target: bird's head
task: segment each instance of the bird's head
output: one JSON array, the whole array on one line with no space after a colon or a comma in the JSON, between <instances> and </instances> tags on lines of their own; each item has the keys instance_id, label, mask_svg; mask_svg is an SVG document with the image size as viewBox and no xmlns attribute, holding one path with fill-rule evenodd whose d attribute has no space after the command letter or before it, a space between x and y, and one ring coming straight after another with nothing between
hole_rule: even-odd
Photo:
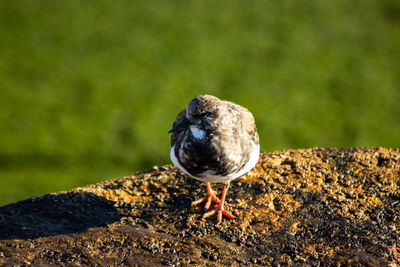
<instances>
[{"instance_id":1,"label":"bird's head","mask_svg":"<svg viewBox=\"0 0 400 267\"><path fill-rule=\"evenodd\" d=\"M185 116L182 120L177 122L174 126L168 133L178 132L188 127L192 127L192 129L198 129L203 131L207 131L212 123L212 122L218 115L219 107L220 107L219 103L221 100L216 97L209 95L201 95L196 97L187 105L186 110Z\"/></svg>"}]
</instances>

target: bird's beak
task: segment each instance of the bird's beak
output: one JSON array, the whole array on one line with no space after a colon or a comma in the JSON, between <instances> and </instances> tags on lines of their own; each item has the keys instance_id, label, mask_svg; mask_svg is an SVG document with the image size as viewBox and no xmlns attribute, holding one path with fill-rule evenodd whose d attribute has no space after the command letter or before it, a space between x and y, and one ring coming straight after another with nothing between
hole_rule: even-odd
<instances>
[{"instance_id":1,"label":"bird's beak","mask_svg":"<svg viewBox=\"0 0 400 267\"><path fill-rule=\"evenodd\" d=\"M183 128L187 127L190 123L188 119L185 116L185 118L173 127L168 133L171 133L176 132Z\"/></svg>"}]
</instances>

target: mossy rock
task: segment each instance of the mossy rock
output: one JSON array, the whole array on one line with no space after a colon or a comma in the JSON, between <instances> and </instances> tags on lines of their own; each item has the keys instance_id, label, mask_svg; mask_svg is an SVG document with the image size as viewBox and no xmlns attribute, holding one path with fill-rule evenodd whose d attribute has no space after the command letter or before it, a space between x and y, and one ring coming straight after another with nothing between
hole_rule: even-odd
<instances>
[{"instance_id":1,"label":"mossy rock","mask_svg":"<svg viewBox=\"0 0 400 267\"><path fill-rule=\"evenodd\" d=\"M314 148L261 154L260 160L254 170L242 178L232 182L227 197L226 208L236 216L235 220L223 220L221 224L216 224L216 217L202 219L202 207L191 207L189 203L205 194L205 186L191 178L186 177L173 166L155 167L150 171L119 179L82 187L66 192L55 193L29 199L5 206L0 207L0 265L51 264L96 265L188 265L300 265L305 264L378 266L400 264L400 154L399 149L370 148L327 149ZM215 185L216 192L220 192L221 186Z\"/></svg>"}]
</instances>

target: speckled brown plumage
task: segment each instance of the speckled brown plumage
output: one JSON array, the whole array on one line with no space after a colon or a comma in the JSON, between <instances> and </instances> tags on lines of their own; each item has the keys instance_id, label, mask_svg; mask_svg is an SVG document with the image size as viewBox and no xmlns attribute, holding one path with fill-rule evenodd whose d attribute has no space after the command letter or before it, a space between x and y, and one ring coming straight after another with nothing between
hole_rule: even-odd
<instances>
[{"instance_id":1,"label":"speckled brown plumage","mask_svg":"<svg viewBox=\"0 0 400 267\"><path fill-rule=\"evenodd\" d=\"M189 127L184 128L180 131L173 133L171 137L171 146L175 146L175 154L180 163L187 171L192 176L200 180L205 180L208 173L223 176L237 172L243 168L248 161L253 148L251 142L257 145L259 144L259 139L253 115L247 109L243 107L228 101L223 101L213 96L207 95L202 95L195 98L188 104L187 108L179 113L174 123L174 127L186 117L199 128L205 131L205 138L201 140L196 140Z\"/></svg>"},{"instance_id":2,"label":"speckled brown plumage","mask_svg":"<svg viewBox=\"0 0 400 267\"><path fill-rule=\"evenodd\" d=\"M236 218L223 208L230 181L239 177L250 171L254 167L258 160L260 148L258 135L253 115L245 108L231 102L222 100L210 95L201 95L193 99L184 110L179 113L171 131L171 149L170 153L171 159L177 167L190 176L206 183L207 187L206 197L192 202L192 206L205 202L205 209L208 210L213 202L217 203L216 209L207 212L202 216L206 217L216 214L219 222L223 215L231 219ZM221 200L217 198L211 187L210 183L224 183Z\"/></svg>"}]
</instances>

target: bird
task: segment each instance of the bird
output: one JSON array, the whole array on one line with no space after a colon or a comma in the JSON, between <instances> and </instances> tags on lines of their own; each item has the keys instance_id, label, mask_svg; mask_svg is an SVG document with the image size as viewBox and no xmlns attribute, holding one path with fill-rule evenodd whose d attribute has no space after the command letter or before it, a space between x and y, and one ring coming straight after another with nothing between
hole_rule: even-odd
<instances>
[{"instance_id":1,"label":"bird","mask_svg":"<svg viewBox=\"0 0 400 267\"><path fill-rule=\"evenodd\" d=\"M207 191L206 196L190 203L192 207L205 202L203 218L217 214L217 223L221 222L223 215L229 219L235 219L235 216L224 208L225 198L231 181L242 176L253 169L259 159L260 149L259 138L254 117L248 109L232 102L220 99L214 96L205 94L197 96L190 101L184 110L178 113L177 117L173 124L172 129L167 133L172 133L170 155L171 160L176 167L192 178L206 183ZM223 183L221 199L217 197L211 186L211 183ZM215 202L214 209L209 210L212 202Z\"/></svg>"}]
</instances>

